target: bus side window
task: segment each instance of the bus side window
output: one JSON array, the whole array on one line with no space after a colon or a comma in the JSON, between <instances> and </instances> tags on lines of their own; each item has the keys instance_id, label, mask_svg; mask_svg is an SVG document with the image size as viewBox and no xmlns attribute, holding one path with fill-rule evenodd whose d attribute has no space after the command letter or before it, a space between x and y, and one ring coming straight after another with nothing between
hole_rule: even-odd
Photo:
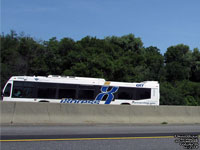
<instances>
[{"instance_id":1,"label":"bus side window","mask_svg":"<svg viewBox=\"0 0 200 150\"><path fill-rule=\"evenodd\" d=\"M12 97L16 98L21 97L22 97L22 89L23 91L22 87L14 87Z\"/></svg>"},{"instance_id":2,"label":"bus side window","mask_svg":"<svg viewBox=\"0 0 200 150\"><path fill-rule=\"evenodd\" d=\"M37 95L38 93L38 98L44 98L55 99L56 97L56 91L57 85L52 83L38 83L38 88Z\"/></svg>"},{"instance_id":3,"label":"bus side window","mask_svg":"<svg viewBox=\"0 0 200 150\"><path fill-rule=\"evenodd\" d=\"M88 100L86 99L90 100L94 100L94 90L79 90L78 97L78 99L85 99Z\"/></svg>"},{"instance_id":4,"label":"bus side window","mask_svg":"<svg viewBox=\"0 0 200 150\"><path fill-rule=\"evenodd\" d=\"M5 89L3 96L5 97L9 97L11 92L11 83L8 83Z\"/></svg>"},{"instance_id":5,"label":"bus side window","mask_svg":"<svg viewBox=\"0 0 200 150\"><path fill-rule=\"evenodd\" d=\"M60 99L65 98L70 98L75 99L76 93L76 89L59 89L59 94L58 98Z\"/></svg>"},{"instance_id":6,"label":"bus side window","mask_svg":"<svg viewBox=\"0 0 200 150\"><path fill-rule=\"evenodd\" d=\"M14 81L13 84L13 88L12 97L15 98L33 98L35 97L34 93L35 85L33 82L26 82L18 81Z\"/></svg>"},{"instance_id":7,"label":"bus side window","mask_svg":"<svg viewBox=\"0 0 200 150\"><path fill-rule=\"evenodd\" d=\"M137 89L136 90L136 100L149 99L151 98L151 89L149 88L139 88Z\"/></svg>"},{"instance_id":8,"label":"bus side window","mask_svg":"<svg viewBox=\"0 0 200 150\"><path fill-rule=\"evenodd\" d=\"M61 99L66 98L70 98L75 99L76 98L76 94L77 92L76 91L77 85L73 84L59 84L58 94L58 98Z\"/></svg>"},{"instance_id":9,"label":"bus side window","mask_svg":"<svg viewBox=\"0 0 200 150\"><path fill-rule=\"evenodd\" d=\"M85 100L94 100L95 98L94 97L95 87L93 86L88 86L80 85L78 89L78 99Z\"/></svg>"},{"instance_id":10,"label":"bus side window","mask_svg":"<svg viewBox=\"0 0 200 150\"><path fill-rule=\"evenodd\" d=\"M133 96L132 96L134 88L130 88L120 87L119 90L118 95L118 99L130 100L133 99Z\"/></svg>"}]
</instances>

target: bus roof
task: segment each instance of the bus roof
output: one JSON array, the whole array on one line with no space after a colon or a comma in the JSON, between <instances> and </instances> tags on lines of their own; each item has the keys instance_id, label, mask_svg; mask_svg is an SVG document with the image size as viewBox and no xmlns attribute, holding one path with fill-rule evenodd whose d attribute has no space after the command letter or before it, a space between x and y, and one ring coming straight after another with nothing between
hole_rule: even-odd
<instances>
[{"instance_id":1,"label":"bus roof","mask_svg":"<svg viewBox=\"0 0 200 150\"><path fill-rule=\"evenodd\" d=\"M106 81L105 79L99 78L82 77L64 76L50 75L48 76L14 76L10 78L10 81L21 81L38 82L56 83L60 83L77 84L96 85L105 85L114 86L131 87L149 87L154 88L152 87L158 88L159 86L159 85L158 81L146 81L138 83L128 82L124 82Z\"/></svg>"}]
</instances>

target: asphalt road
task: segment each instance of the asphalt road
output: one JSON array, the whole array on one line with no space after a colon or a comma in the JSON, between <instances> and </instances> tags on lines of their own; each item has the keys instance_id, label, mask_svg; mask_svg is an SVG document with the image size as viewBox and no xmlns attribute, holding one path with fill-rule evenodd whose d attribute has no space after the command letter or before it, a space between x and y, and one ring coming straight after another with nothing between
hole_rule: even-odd
<instances>
[{"instance_id":1,"label":"asphalt road","mask_svg":"<svg viewBox=\"0 0 200 150\"><path fill-rule=\"evenodd\" d=\"M195 136L200 134L200 125L101 125L79 126L75 125L73 126L1 126L1 150L19 150L23 149L30 150L69 150L97 150L104 149L117 150L131 150L150 149L154 150L159 149L185 149L180 145L184 142L174 141L180 138L173 136L178 135L184 135L188 137L194 137L192 144L199 145L199 137Z\"/></svg>"}]
</instances>

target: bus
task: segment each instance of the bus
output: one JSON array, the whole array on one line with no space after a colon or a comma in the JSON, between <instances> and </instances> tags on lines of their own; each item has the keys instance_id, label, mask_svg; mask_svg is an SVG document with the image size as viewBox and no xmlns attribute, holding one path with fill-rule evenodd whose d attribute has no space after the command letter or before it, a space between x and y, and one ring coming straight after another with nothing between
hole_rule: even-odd
<instances>
[{"instance_id":1,"label":"bus","mask_svg":"<svg viewBox=\"0 0 200 150\"><path fill-rule=\"evenodd\" d=\"M48 77L42 76L14 76L9 79L3 89L3 101L10 101L33 102L40 102L63 103L91 104L103 104L126 105L159 105L160 92L159 91L159 83L156 81L147 81L139 83L124 82L106 81L105 79L99 78L80 77L62 76L49 75Z\"/></svg>"}]
</instances>

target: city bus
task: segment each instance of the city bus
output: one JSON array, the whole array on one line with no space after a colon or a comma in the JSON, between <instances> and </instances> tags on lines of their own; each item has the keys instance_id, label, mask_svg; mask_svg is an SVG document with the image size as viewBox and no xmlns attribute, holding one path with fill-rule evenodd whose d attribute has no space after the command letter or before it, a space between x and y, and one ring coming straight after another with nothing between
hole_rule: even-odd
<instances>
[{"instance_id":1,"label":"city bus","mask_svg":"<svg viewBox=\"0 0 200 150\"><path fill-rule=\"evenodd\" d=\"M3 101L38 102L64 103L90 104L102 104L125 105L159 105L160 92L159 91L159 83L156 81L145 81L140 83L124 82L106 81L105 79L99 78L80 77L62 76L49 75L48 77L42 76L14 76L9 79L6 84L3 90Z\"/></svg>"}]
</instances>

